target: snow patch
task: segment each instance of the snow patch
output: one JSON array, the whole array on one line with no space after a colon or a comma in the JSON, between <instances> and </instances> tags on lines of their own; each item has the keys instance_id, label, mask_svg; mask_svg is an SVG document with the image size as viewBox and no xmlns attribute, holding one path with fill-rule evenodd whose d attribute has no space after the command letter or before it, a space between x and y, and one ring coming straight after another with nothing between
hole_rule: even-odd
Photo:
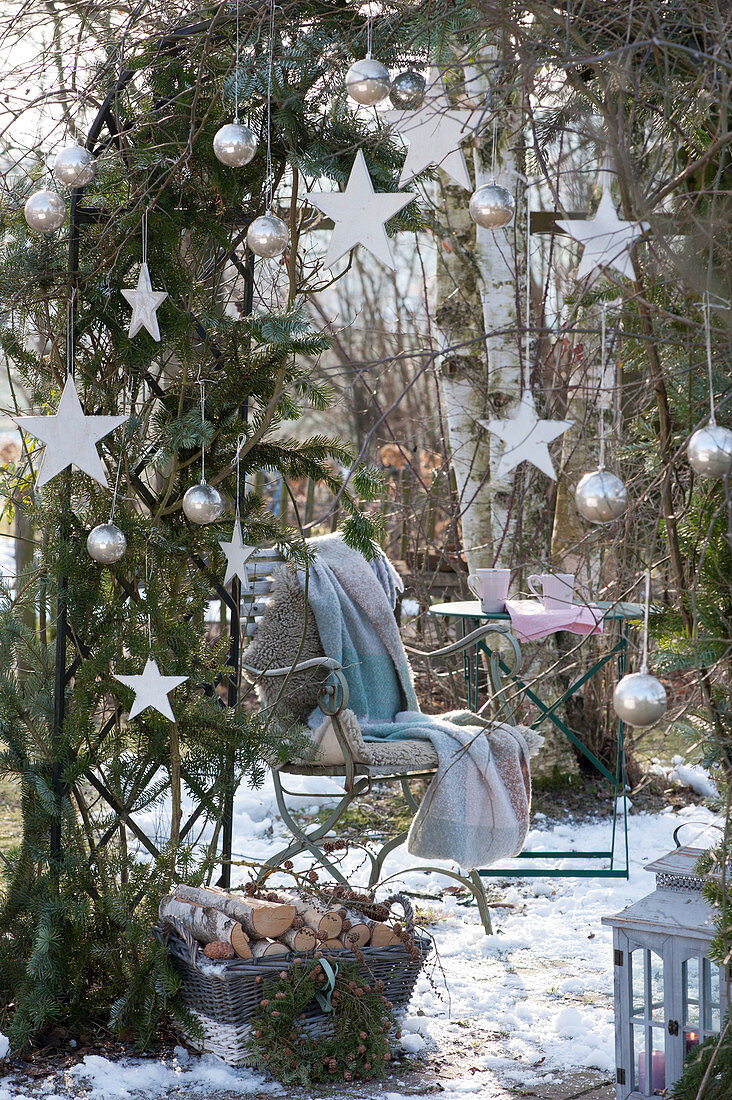
<instances>
[{"instance_id":1,"label":"snow patch","mask_svg":"<svg viewBox=\"0 0 732 1100\"><path fill-rule=\"evenodd\" d=\"M87 1055L82 1062L68 1071L68 1075L92 1090L86 1095L96 1100L126 1100L137 1094L146 1094L156 1097L166 1095L170 1090L188 1086L203 1088L208 1092L218 1089L243 1095L258 1093L279 1093L283 1091L278 1083L268 1081L261 1075L247 1069L233 1069L212 1054L205 1054L199 1060L177 1059L170 1064L156 1059L125 1059L115 1062L98 1055Z\"/></svg>"},{"instance_id":2,"label":"snow patch","mask_svg":"<svg viewBox=\"0 0 732 1100\"><path fill-rule=\"evenodd\" d=\"M7 1037L0 1032L0 1060L6 1057L9 1051L9 1041Z\"/></svg>"}]
</instances>

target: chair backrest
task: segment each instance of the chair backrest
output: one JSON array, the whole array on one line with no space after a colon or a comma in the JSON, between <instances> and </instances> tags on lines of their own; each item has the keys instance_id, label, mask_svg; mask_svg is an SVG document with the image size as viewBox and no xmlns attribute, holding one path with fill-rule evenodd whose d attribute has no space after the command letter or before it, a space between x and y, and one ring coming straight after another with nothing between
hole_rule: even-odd
<instances>
[{"instance_id":1,"label":"chair backrest","mask_svg":"<svg viewBox=\"0 0 732 1100\"><path fill-rule=\"evenodd\" d=\"M252 591L248 593L242 593L240 607L241 620L247 637L253 637L263 613L265 601L271 592L273 571L278 566L284 564L285 560L282 554L274 548L260 548L248 559L247 569Z\"/></svg>"}]
</instances>

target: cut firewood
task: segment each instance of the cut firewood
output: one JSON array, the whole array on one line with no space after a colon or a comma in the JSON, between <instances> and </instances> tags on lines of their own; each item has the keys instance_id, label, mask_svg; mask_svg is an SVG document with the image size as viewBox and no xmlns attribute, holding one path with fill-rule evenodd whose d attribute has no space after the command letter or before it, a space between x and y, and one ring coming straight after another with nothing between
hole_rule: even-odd
<instances>
[{"instance_id":1,"label":"cut firewood","mask_svg":"<svg viewBox=\"0 0 732 1100\"><path fill-rule=\"evenodd\" d=\"M319 942L315 933L311 928L305 926L301 928L290 928L277 938L293 950L301 952L307 952L312 951L317 947Z\"/></svg>"},{"instance_id":2,"label":"cut firewood","mask_svg":"<svg viewBox=\"0 0 732 1100\"><path fill-rule=\"evenodd\" d=\"M287 954L290 950L285 944L274 940L261 939L251 943L251 951L252 957L256 960L260 958L283 954Z\"/></svg>"},{"instance_id":3,"label":"cut firewood","mask_svg":"<svg viewBox=\"0 0 732 1100\"><path fill-rule=\"evenodd\" d=\"M240 958L252 958L248 937L238 922L212 906L205 906L174 898L169 895L160 901L159 912L161 919L175 918L188 930L195 939L204 944L220 941L231 946Z\"/></svg>"},{"instance_id":4,"label":"cut firewood","mask_svg":"<svg viewBox=\"0 0 732 1100\"><path fill-rule=\"evenodd\" d=\"M394 931L386 924L379 922L374 922L372 926L370 946L375 947L383 947L401 944L402 942Z\"/></svg>"},{"instance_id":5,"label":"cut firewood","mask_svg":"<svg viewBox=\"0 0 732 1100\"><path fill-rule=\"evenodd\" d=\"M241 924L246 932L253 937L275 939L290 928L295 915L295 909L290 902L276 902L234 894L213 887L205 888L180 885L175 888L174 895L177 899L200 905L215 907Z\"/></svg>"},{"instance_id":6,"label":"cut firewood","mask_svg":"<svg viewBox=\"0 0 732 1100\"><path fill-rule=\"evenodd\" d=\"M334 938L324 941L319 945L322 950L331 951L341 951L349 949L344 942L342 938Z\"/></svg>"},{"instance_id":7,"label":"cut firewood","mask_svg":"<svg viewBox=\"0 0 732 1100\"><path fill-rule=\"evenodd\" d=\"M372 930L370 923L353 914L349 914L344 923L342 937L345 943L350 946L355 944L360 947L368 945L371 939Z\"/></svg>"},{"instance_id":8,"label":"cut firewood","mask_svg":"<svg viewBox=\"0 0 732 1100\"><path fill-rule=\"evenodd\" d=\"M311 899L303 900L296 895L287 893L285 897L303 919L306 925L318 933L324 934L329 938L337 938L342 932L343 920L337 909L329 910L315 903Z\"/></svg>"}]
</instances>

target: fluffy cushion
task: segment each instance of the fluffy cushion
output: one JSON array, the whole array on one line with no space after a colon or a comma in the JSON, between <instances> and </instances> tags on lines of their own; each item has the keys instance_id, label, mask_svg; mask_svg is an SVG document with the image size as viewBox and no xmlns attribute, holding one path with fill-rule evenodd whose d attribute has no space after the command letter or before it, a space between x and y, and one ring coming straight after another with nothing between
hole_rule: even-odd
<instances>
[{"instance_id":1,"label":"fluffy cushion","mask_svg":"<svg viewBox=\"0 0 732 1100\"><path fill-rule=\"evenodd\" d=\"M300 662L325 656L314 617L307 607L305 597L296 576L284 565L273 571L271 595L252 641L241 657L245 664L262 671L275 668L289 668L296 660ZM303 722L316 706L320 686L328 674L326 669L313 668L287 677L262 678L257 684L257 690L261 703L268 708L276 705L286 710Z\"/></svg>"}]
</instances>

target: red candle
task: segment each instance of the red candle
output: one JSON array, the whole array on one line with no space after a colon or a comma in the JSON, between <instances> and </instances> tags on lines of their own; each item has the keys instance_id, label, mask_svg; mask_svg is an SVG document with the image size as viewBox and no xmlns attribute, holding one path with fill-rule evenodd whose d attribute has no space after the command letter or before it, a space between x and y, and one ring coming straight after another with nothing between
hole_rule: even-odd
<instances>
[{"instance_id":1,"label":"red candle","mask_svg":"<svg viewBox=\"0 0 732 1100\"><path fill-rule=\"evenodd\" d=\"M666 1084L665 1077L665 1052L653 1050L651 1061L651 1086L650 1095L664 1089ZM638 1084L640 1092L648 1094L646 1079L646 1054L643 1050L639 1053L638 1066Z\"/></svg>"},{"instance_id":2,"label":"red candle","mask_svg":"<svg viewBox=\"0 0 732 1100\"><path fill-rule=\"evenodd\" d=\"M686 1054L688 1055L692 1048L700 1044L699 1035L693 1031L685 1033L685 1038Z\"/></svg>"}]
</instances>

